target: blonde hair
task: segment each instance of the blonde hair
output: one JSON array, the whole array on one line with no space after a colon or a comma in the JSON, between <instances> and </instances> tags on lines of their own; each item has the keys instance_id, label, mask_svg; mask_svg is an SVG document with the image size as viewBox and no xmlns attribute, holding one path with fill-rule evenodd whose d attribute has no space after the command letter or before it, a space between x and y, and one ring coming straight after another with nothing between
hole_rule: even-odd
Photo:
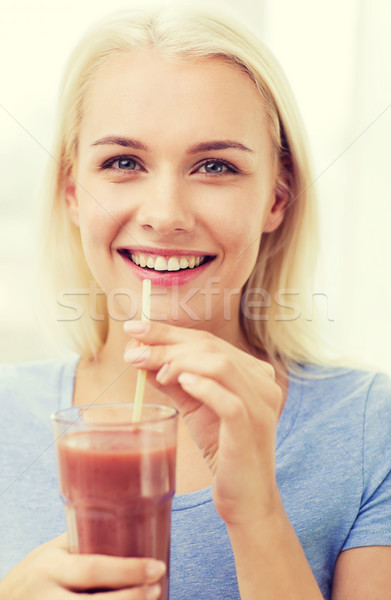
<instances>
[{"instance_id":1,"label":"blonde hair","mask_svg":"<svg viewBox=\"0 0 391 600\"><path fill-rule=\"evenodd\" d=\"M144 47L153 47L165 55L185 59L223 58L245 72L255 83L263 100L269 123L279 167L275 193L290 193L283 222L273 233L263 234L256 265L244 289L242 298L259 293L267 294L270 301L267 305L255 307L250 315L241 314L242 327L251 345L266 352L272 360L279 358L287 366L303 362L321 362L317 337L304 317L315 265L317 232L317 211L303 127L290 88L280 67L270 52L253 33L229 18L204 11L164 8L133 10L114 15L90 30L71 55L61 88L57 132L43 192L45 220L43 224L42 266L45 276L41 284L44 298L50 296L52 301L44 310L54 326L58 319L58 289L79 290L78 302L86 316L90 313L88 289L94 279L85 260L78 228L73 225L68 216L64 195L64 182L77 156L79 127L81 122L83 99L90 83L102 64L112 55ZM79 318L60 326L66 330L73 349L87 357L95 356L105 341L107 333L106 300L102 292L96 318ZM278 299L290 290L300 291L296 304L299 314L292 318L292 305L284 306ZM53 304L53 291L57 300Z\"/></svg>"}]
</instances>

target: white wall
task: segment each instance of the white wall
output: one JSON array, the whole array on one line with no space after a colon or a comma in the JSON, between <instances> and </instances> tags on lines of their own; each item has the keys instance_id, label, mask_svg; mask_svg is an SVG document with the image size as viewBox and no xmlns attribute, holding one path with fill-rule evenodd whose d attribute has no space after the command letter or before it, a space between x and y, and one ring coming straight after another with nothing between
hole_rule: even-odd
<instances>
[{"instance_id":1,"label":"white wall","mask_svg":"<svg viewBox=\"0 0 391 600\"><path fill-rule=\"evenodd\" d=\"M391 3L387 0L343 0L330 0L326 3L309 0L274 0L267 3L268 8L265 38L281 62L292 83L307 126L315 161L316 182L320 197L322 224L322 253L318 273L318 289L328 295L330 317L335 320L326 323L328 334L339 350L391 373L391 353L388 348L391 335L391 238L390 234L391 200L389 137L391 133L391 75L389 64L391 53Z\"/></svg>"},{"instance_id":2,"label":"white wall","mask_svg":"<svg viewBox=\"0 0 391 600\"><path fill-rule=\"evenodd\" d=\"M327 333L342 352L355 353L363 360L391 372L391 363L388 342L391 336L391 319L388 313L391 302L391 237L389 233L391 210L388 139L391 129L391 78L388 62L391 51L390 37L391 7L389 0L343 0L330 0L326 3L316 0L268 0L264 2L247 0L231 0L224 5L239 6L243 17L270 45L288 75L302 111L312 147L322 212L322 252L317 281L317 291L327 295L328 309L324 304L323 317ZM34 325L30 301L31 249L33 242L31 218L34 199L50 145L57 88L63 65L70 50L91 22L112 10L129 6L129 1L112 0L109 7L103 0L92 0L60 2L22 0L3 9L0 27L1 74L0 79L0 355L0 360L16 361L45 356L50 352Z\"/></svg>"}]
</instances>

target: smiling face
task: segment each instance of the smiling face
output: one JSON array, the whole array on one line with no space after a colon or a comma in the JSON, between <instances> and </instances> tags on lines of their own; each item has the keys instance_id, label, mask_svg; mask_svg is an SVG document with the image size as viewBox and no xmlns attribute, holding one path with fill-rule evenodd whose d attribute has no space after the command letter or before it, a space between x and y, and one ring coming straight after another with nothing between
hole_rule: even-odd
<instances>
[{"instance_id":1,"label":"smiling face","mask_svg":"<svg viewBox=\"0 0 391 600\"><path fill-rule=\"evenodd\" d=\"M238 322L241 289L250 275L257 257L261 232L274 230L282 220L283 202L274 193L276 169L272 142L261 97L249 77L225 61L216 58L196 61L170 60L151 50L141 50L129 55L114 55L103 66L90 86L84 101L77 160L66 188L66 196L72 221L79 227L85 254L92 273L104 291L113 296L118 290L129 289L140 299L142 278L151 278L153 288L151 316L189 326L201 323L201 327L217 332L223 321ZM124 301L121 309L129 315L129 304Z\"/></svg>"}]
</instances>

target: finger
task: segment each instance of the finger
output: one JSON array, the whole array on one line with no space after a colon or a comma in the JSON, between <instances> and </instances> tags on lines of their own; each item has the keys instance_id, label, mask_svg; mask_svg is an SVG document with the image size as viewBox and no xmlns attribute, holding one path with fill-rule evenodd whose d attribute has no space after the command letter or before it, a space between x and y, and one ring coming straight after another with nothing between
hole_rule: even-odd
<instances>
[{"instance_id":1,"label":"finger","mask_svg":"<svg viewBox=\"0 0 391 600\"><path fill-rule=\"evenodd\" d=\"M31 554L44 548L57 548L65 550L69 549L68 548L67 537L67 533L64 533L46 542L40 546L35 549Z\"/></svg>"},{"instance_id":2,"label":"finger","mask_svg":"<svg viewBox=\"0 0 391 600\"><path fill-rule=\"evenodd\" d=\"M180 356L185 352L189 352L189 345L179 343L174 345L142 345L134 347L127 347L124 354L124 361L137 368L140 368L151 371L158 371L164 364L173 360L176 356Z\"/></svg>"},{"instance_id":3,"label":"finger","mask_svg":"<svg viewBox=\"0 0 391 600\"><path fill-rule=\"evenodd\" d=\"M153 371L160 370L166 363L171 365L170 374L172 382L181 371L196 370L197 373L215 377L220 380L225 380L228 374L240 363L243 370L248 362L248 355L241 351L231 346L228 351L221 347L220 341L212 336L201 336L197 338L166 345L161 344L149 345L127 346L124 355L124 360L133 366ZM162 372L158 378L159 383L163 383ZM248 365L254 371L254 363ZM260 373L264 373L263 369Z\"/></svg>"},{"instance_id":4,"label":"finger","mask_svg":"<svg viewBox=\"0 0 391 600\"><path fill-rule=\"evenodd\" d=\"M215 474L218 467L220 475L225 475L232 484L234 471L236 480L251 471L253 467L253 447L251 443L253 439L254 427L246 409L240 398L229 392L216 382L207 378L188 373L182 373L179 378L179 382L185 392L208 407L219 419L220 423L218 437L218 461L216 462L217 453L209 454L208 445L203 448L206 462Z\"/></svg>"},{"instance_id":5,"label":"finger","mask_svg":"<svg viewBox=\"0 0 391 600\"><path fill-rule=\"evenodd\" d=\"M206 352L204 347L209 347L209 343L199 340L195 343L189 344L178 344L171 346L161 346L139 347L126 352L125 357L133 366L152 371L157 371L156 378L157 383L164 392L164 386L173 386L177 383L179 375L184 371L214 380L229 391L242 399L248 410L255 418L262 418L263 402L258 401L263 397L264 402L272 407L274 411L279 411L281 391L270 374L272 367L265 363L270 368L265 371L259 361L236 349L228 354L224 352Z\"/></svg>"},{"instance_id":6,"label":"finger","mask_svg":"<svg viewBox=\"0 0 391 600\"><path fill-rule=\"evenodd\" d=\"M153 585L140 587L131 589L127 589L112 591L104 591L101 593L95 593L92 591L86 594L81 593L77 594L77 600L156 600L161 597L161 587L158 583Z\"/></svg>"},{"instance_id":7,"label":"finger","mask_svg":"<svg viewBox=\"0 0 391 600\"><path fill-rule=\"evenodd\" d=\"M156 376L157 382L163 386L176 382L181 372L189 372L213 379L235 394L249 400L257 397L263 392L265 396L269 396L273 391L276 384L270 368L265 370L260 362L251 357L222 353L208 352L201 353L197 348L182 346L175 354L171 351L166 353L166 357L160 352L158 347L151 348L151 355L147 362L151 366L155 361L155 367L166 358L166 360L160 368ZM155 353L160 356L155 359Z\"/></svg>"},{"instance_id":8,"label":"finger","mask_svg":"<svg viewBox=\"0 0 391 600\"><path fill-rule=\"evenodd\" d=\"M162 384L171 383L177 379L180 373L185 372L191 372L195 374L213 378L217 381L223 383L229 388L232 378L232 374L236 370L237 364L230 355L212 352L203 352L195 347L187 347L185 346L172 356L169 356L157 375L158 382Z\"/></svg>"},{"instance_id":9,"label":"finger","mask_svg":"<svg viewBox=\"0 0 391 600\"><path fill-rule=\"evenodd\" d=\"M275 381L275 372L273 367L269 362L260 360L247 352L237 348L206 331L179 327L157 322L132 321L124 323L124 330L131 333L145 346L165 346L190 344L194 351L194 357L201 352L218 353L223 354L235 361L245 360L252 371L256 370L259 374ZM171 354L163 355L156 351L153 356L156 361L150 360L147 365L146 359L149 358L150 348L141 350L142 346L135 346L134 340L127 345L124 360L137 366L145 364L143 368L156 369L161 364L170 360ZM205 364L205 361L197 361L199 365ZM179 354L182 348L178 348Z\"/></svg>"},{"instance_id":10,"label":"finger","mask_svg":"<svg viewBox=\"0 0 391 600\"><path fill-rule=\"evenodd\" d=\"M184 391L207 406L217 414L219 418L229 421L233 420L237 422L238 419L243 420L246 414L243 404L236 395L224 388L217 382L212 379L189 372L182 372L178 378L178 382Z\"/></svg>"},{"instance_id":11,"label":"finger","mask_svg":"<svg viewBox=\"0 0 391 600\"><path fill-rule=\"evenodd\" d=\"M68 548L67 533L64 533L47 543L55 545L60 548L67 550Z\"/></svg>"},{"instance_id":12,"label":"finger","mask_svg":"<svg viewBox=\"0 0 391 600\"><path fill-rule=\"evenodd\" d=\"M98 555L68 554L66 561L63 556L58 566L60 570L56 575L61 583L69 588L81 590L93 588L97 589L102 588L115 589L154 583L162 577L166 571L166 567L163 562L151 559L127 558Z\"/></svg>"},{"instance_id":13,"label":"finger","mask_svg":"<svg viewBox=\"0 0 391 600\"><path fill-rule=\"evenodd\" d=\"M223 351L228 354L234 353L238 356L243 356L252 361L254 367L255 365L269 377L275 380L275 371L273 366L269 362L261 360L251 354L244 349L239 349L225 341L204 330L185 328L152 321L148 322L133 320L124 323L124 330L136 337L138 342L142 342L145 345L167 345L185 343L199 343L207 351ZM126 349L136 348L134 339L127 345Z\"/></svg>"},{"instance_id":14,"label":"finger","mask_svg":"<svg viewBox=\"0 0 391 600\"><path fill-rule=\"evenodd\" d=\"M276 421L276 412L274 406L270 406L266 403L257 400L253 402L246 397L246 392L239 395L229 391L224 386L212 379L202 376L195 375L194 373L182 372L178 378L178 382L186 393L192 397L200 401L211 409L225 424L235 434L234 437L237 440L246 438L250 429L257 430L258 434L262 437L275 429L274 428Z\"/></svg>"},{"instance_id":15,"label":"finger","mask_svg":"<svg viewBox=\"0 0 391 600\"><path fill-rule=\"evenodd\" d=\"M53 552L53 550L68 551L67 534L65 533L50 540L32 550L30 554L24 560L34 561L38 555L38 558L42 551Z\"/></svg>"},{"instance_id":16,"label":"finger","mask_svg":"<svg viewBox=\"0 0 391 600\"><path fill-rule=\"evenodd\" d=\"M195 329L185 328L167 324L156 321L147 321L131 320L124 323L124 331L144 344L174 344L189 340L189 336L196 338L200 336L213 336L207 332Z\"/></svg>"}]
</instances>

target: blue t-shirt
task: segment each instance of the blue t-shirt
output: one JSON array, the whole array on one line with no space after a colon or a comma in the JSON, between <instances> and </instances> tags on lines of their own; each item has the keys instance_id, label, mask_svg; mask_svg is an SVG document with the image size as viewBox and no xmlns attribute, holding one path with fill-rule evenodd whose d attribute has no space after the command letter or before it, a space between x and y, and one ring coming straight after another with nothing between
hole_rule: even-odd
<instances>
[{"instance_id":1,"label":"blue t-shirt","mask_svg":"<svg viewBox=\"0 0 391 600\"><path fill-rule=\"evenodd\" d=\"M386 375L357 370L327 370L306 366L311 378L290 378L288 398L278 425L276 459L277 481L285 509L300 541L325 599L330 599L334 565L340 552L353 547L391 544L391 381ZM65 362L55 361L0 367L0 578L37 546L65 531L64 513L58 490L55 455L49 414L58 409L71 406L77 357ZM197 492L175 496L173 504L170 591L170 600L240 600L233 556L225 525L214 509L211 487Z\"/></svg>"}]
</instances>

